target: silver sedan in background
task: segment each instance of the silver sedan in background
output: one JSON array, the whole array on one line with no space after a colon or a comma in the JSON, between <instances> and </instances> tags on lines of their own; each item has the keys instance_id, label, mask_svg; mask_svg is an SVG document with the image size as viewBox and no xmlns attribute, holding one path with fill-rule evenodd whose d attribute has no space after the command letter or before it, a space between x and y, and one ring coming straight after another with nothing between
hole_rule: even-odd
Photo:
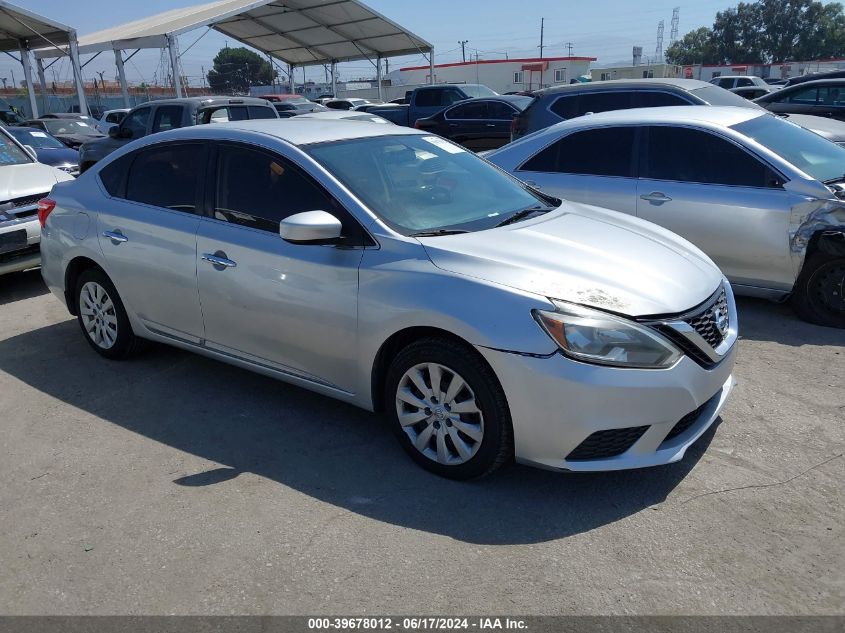
<instances>
[{"instance_id":1,"label":"silver sedan in background","mask_svg":"<svg viewBox=\"0 0 845 633\"><path fill-rule=\"evenodd\" d=\"M845 327L845 149L793 123L752 108L686 106L605 112L560 123L485 155L487 159L548 194L619 211L660 225L688 239L711 257L731 281L738 293L781 299L791 294L796 311L805 320L832 327Z\"/></svg>"},{"instance_id":2,"label":"silver sedan in background","mask_svg":"<svg viewBox=\"0 0 845 633\"><path fill-rule=\"evenodd\" d=\"M445 477L466 478L484 475L512 458L548 468L586 471L644 467L677 461L718 416L732 388L737 322L731 287L711 261L690 243L657 226L610 211L560 201L536 192L461 147L433 135L392 125L294 119L188 127L143 138L112 154L71 184L56 186L44 208L43 278L76 317L91 348L108 359L125 358L145 339L167 343L281 379L368 409L387 412L403 448L422 466Z\"/></svg>"}]
</instances>

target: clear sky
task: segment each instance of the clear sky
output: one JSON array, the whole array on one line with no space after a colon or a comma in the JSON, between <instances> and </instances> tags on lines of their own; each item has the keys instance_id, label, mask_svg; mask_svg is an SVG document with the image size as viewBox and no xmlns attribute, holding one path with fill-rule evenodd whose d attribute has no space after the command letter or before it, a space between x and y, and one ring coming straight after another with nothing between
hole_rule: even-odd
<instances>
[{"instance_id":1,"label":"clear sky","mask_svg":"<svg viewBox=\"0 0 845 633\"><path fill-rule=\"evenodd\" d=\"M627 0L522 0L518 2L499 0L363 0L371 7L434 44L436 63L461 61L460 40L467 40L467 57L478 52L480 59L539 56L540 18L545 17L544 56L567 55L571 42L573 55L598 57L598 64L630 63L632 46L642 45L645 58L654 55L658 21L665 20L664 50L668 47L673 7L680 7L679 36L695 28L711 25L717 11L738 4L730 0L653 0L643 3ZM179 7L201 4L203 0L110 0L11 0L28 9L77 28L81 35ZM182 66L192 84L199 84L203 69L208 70L215 54L225 43L224 37L212 30L183 55ZM137 54L126 67L129 82L152 81L161 77L161 55L159 50L148 50ZM83 69L87 81L102 71L108 80L116 76L113 55L104 52ZM340 78L345 80L374 75L373 66L365 61L345 64L340 67ZM0 61L0 77L22 79L22 67L5 54ZM69 63L61 60L47 71L48 80L71 79ZM426 63L420 56L391 60L389 68ZM205 30L199 30L180 37L180 50L185 51ZM308 78L319 80L325 75L322 67L308 70ZM240 45L230 40L229 45Z\"/></svg>"}]
</instances>

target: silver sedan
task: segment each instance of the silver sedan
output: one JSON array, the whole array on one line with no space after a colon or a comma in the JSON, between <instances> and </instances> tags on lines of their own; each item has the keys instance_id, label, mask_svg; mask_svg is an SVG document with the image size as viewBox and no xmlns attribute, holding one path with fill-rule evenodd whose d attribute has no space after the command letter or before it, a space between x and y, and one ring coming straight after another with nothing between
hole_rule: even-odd
<instances>
[{"instance_id":1,"label":"silver sedan","mask_svg":"<svg viewBox=\"0 0 845 633\"><path fill-rule=\"evenodd\" d=\"M607 112L560 123L484 156L489 160L544 192L567 199L609 208L659 224L683 236L707 253L730 279L738 293L781 299L791 296L798 315L809 321L833 327L845 327L845 149L795 124L756 109L693 106Z\"/></svg>"},{"instance_id":2,"label":"silver sedan","mask_svg":"<svg viewBox=\"0 0 845 633\"><path fill-rule=\"evenodd\" d=\"M610 211L592 209L539 194L455 144L422 132L390 125L289 119L190 127L140 139L110 156L69 185L58 185L44 202L43 279L78 319L82 334L97 353L109 359L126 358L148 339L187 349L389 415L402 447L423 467L450 478L481 476L512 459L554 469L587 471L641 467L675 462L714 421L731 391L737 324L731 287L713 263L694 246L660 227Z\"/></svg>"}]
</instances>

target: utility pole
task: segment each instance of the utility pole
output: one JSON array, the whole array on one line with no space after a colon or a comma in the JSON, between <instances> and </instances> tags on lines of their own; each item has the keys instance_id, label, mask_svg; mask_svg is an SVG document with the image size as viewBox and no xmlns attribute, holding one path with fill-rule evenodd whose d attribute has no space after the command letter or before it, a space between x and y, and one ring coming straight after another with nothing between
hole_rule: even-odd
<instances>
[{"instance_id":1,"label":"utility pole","mask_svg":"<svg viewBox=\"0 0 845 633\"><path fill-rule=\"evenodd\" d=\"M104 72L106 71L97 71L97 73L100 77L101 82L102 90L105 94L106 89L104 81Z\"/></svg>"},{"instance_id":2,"label":"utility pole","mask_svg":"<svg viewBox=\"0 0 845 633\"><path fill-rule=\"evenodd\" d=\"M541 18L541 23L540 44L539 48L540 52L540 59L543 59L544 45L544 18Z\"/></svg>"},{"instance_id":3,"label":"utility pole","mask_svg":"<svg viewBox=\"0 0 845 633\"><path fill-rule=\"evenodd\" d=\"M463 40L458 42L461 47L462 51L462 62L465 63L466 61L465 47L466 45L469 41L467 40Z\"/></svg>"},{"instance_id":4,"label":"utility pole","mask_svg":"<svg viewBox=\"0 0 845 633\"><path fill-rule=\"evenodd\" d=\"M568 49L568 56L571 57L573 57L572 56L574 45L572 42L567 42L566 45Z\"/></svg>"}]
</instances>

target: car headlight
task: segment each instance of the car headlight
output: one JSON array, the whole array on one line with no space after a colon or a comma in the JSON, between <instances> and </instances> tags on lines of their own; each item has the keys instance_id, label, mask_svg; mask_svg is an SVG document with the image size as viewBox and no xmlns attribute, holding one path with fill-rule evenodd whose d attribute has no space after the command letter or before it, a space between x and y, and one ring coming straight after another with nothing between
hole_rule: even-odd
<instances>
[{"instance_id":1,"label":"car headlight","mask_svg":"<svg viewBox=\"0 0 845 633\"><path fill-rule=\"evenodd\" d=\"M672 367L680 358L683 353L668 340L649 328L632 321L603 312L553 300L556 308L555 312L534 310L533 314L540 325L558 345L564 354L576 360L585 362L619 367L657 369Z\"/></svg>"}]
</instances>

